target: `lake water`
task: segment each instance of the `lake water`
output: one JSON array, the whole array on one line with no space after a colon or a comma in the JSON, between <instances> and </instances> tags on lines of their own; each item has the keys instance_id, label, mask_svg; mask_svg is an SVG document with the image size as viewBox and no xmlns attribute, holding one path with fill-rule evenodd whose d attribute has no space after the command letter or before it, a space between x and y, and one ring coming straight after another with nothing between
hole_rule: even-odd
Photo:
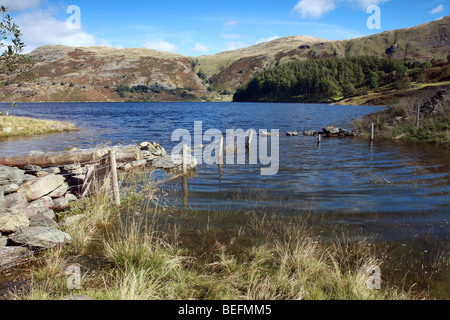
<instances>
[{"instance_id":1,"label":"lake water","mask_svg":"<svg viewBox=\"0 0 450 320\"><path fill-rule=\"evenodd\" d=\"M9 155L25 153L31 150L57 151L72 147L83 148L108 144L127 144L145 141L156 141L169 151L178 143L171 141L172 132L180 127L194 133L194 121L203 121L203 131L215 128L225 133L227 129L279 129L281 134L280 141L280 168L277 176L260 176L261 165L225 165L220 173L217 166L202 165L198 168L196 176L188 179L189 204L193 209L208 210L247 208L263 205L267 207L289 204L292 209L326 210L348 213L381 212L450 212L450 153L430 146L383 142L370 143L357 139L324 139L319 147L316 138L303 136L293 137L284 136L286 131L318 130L331 124L339 127L351 129L353 119L383 109L379 107L333 106L318 104L200 103L56 103L52 104L19 104L13 114L75 122L82 129L77 132L0 140L0 155Z\"/></svg>"},{"instance_id":2,"label":"lake water","mask_svg":"<svg viewBox=\"0 0 450 320\"><path fill-rule=\"evenodd\" d=\"M373 145L362 139L325 139L317 146L317 138L304 136L292 137L284 136L287 131L319 130L329 125L350 129L353 119L384 109L379 107L337 106L313 104L207 103L56 103L52 104L18 104L13 115L19 115L72 121L82 129L77 132L65 133L26 138L15 138L0 140L0 155L22 154L32 150L57 151L72 147L84 148L108 144L113 145L157 141L169 152L178 143L171 141L172 131L181 128L194 133L194 121L203 121L203 130L218 129L225 133L227 129L280 129L280 169L276 176L260 176L260 165L224 165L221 171L214 165L201 165L193 176L187 178L187 193L183 194L181 180L172 180L163 186L172 204L198 212L239 211L263 209L267 212L278 212L286 214L319 214L324 217L318 230L326 235L326 230L340 226L356 237L372 236L381 242L392 243L406 250L415 263L431 263L432 256L448 250L450 209L450 152L432 146L395 142L374 141ZM410 263L410 259L399 259L400 263ZM223 223L233 224L232 220Z\"/></svg>"}]
</instances>

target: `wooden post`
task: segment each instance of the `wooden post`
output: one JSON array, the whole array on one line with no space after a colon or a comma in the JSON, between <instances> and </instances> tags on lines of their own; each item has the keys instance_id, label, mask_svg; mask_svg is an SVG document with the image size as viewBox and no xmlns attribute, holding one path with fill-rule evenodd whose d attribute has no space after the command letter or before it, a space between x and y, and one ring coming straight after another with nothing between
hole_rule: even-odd
<instances>
[{"instance_id":1,"label":"wooden post","mask_svg":"<svg viewBox=\"0 0 450 320\"><path fill-rule=\"evenodd\" d=\"M416 127L419 127L420 123L420 105L417 106L416 115Z\"/></svg>"},{"instance_id":2,"label":"wooden post","mask_svg":"<svg viewBox=\"0 0 450 320\"><path fill-rule=\"evenodd\" d=\"M186 144L184 144L183 147L182 165L182 171L183 175L186 175L187 171L187 155L188 149Z\"/></svg>"},{"instance_id":3,"label":"wooden post","mask_svg":"<svg viewBox=\"0 0 450 320\"><path fill-rule=\"evenodd\" d=\"M220 138L218 154L218 162L216 162L220 165L224 164L223 163L223 157L224 151L223 153L224 145L224 139L222 135Z\"/></svg>"},{"instance_id":4,"label":"wooden post","mask_svg":"<svg viewBox=\"0 0 450 320\"><path fill-rule=\"evenodd\" d=\"M251 145L253 137L253 130L250 130L249 136L248 139L248 143L247 148L250 150Z\"/></svg>"},{"instance_id":5,"label":"wooden post","mask_svg":"<svg viewBox=\"0 0 450 320\"><path fill-rule=\"evenodd\" d=\"M111 174L113 193L113 199L116 206L120 206L121 203L120 198L119 187L118 182L117 171L117 167L115 154L115 150L110 150L109 153L110 158Z\"/></svg>"},{"instance_id":6,"label":"wooden post","mask_svg":"<svg viewBox=\"0 0 450 320\"><path fill-rule=\"evenodd\" d=\"M371 135L370 140L373 141L374 141L375 127L373 122L371 125Z\"/></svg>"},{"instance_id":7,"label":"wooden post","mask_svg":"<svg viewBox=\"0 0 450 320\"><path fill-rule=\"evenodd\" d=\"M320 145L321 141L321 136L319 133L318 137L318 141L317 144Z\"/></svg>"}]
</instances>

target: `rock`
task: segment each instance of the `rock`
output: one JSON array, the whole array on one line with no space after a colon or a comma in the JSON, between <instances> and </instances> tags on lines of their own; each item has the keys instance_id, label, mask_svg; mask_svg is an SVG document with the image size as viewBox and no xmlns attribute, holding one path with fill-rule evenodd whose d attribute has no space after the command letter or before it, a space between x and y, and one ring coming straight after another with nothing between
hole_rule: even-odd
<instances>
[{"instance_id":1,"label":"rock","mask_svg":"<svg viewBox=\"0 0 450 320\"><path fill-rule=\"evenodd\" d=\"M64 183L48 195L49 197L54 198L59 198L65 195L69 188L69 186L66 182Z\"/></svg>"},{"instance_id":2,"label":"rock","mask_svg":"<svg viewBox=\"0 0 450 320\"><path fill-rule=\"evenodd\" d=\"M65 178L60 175L54 175L52 174L34 181L28 182L20 186L18 193L20 194L24 194L29 201L32 201L38 199L43 196L49 194L60 186L65 182Z\"/></svg>"},{"instance_id":3,"label":"rock","mask_svg":"<svg viewBox=\"0 0 450 320\"><path fill-rule=\"evenodd\" d=\"M78 198L74 195L70 193L67 193L65 196L66 199L70 202L76 201Z\"/></svg>"},{"instance_id":4,"label":"rock","mask_svg":"<svg viewBox=\"0 0 450 320\"><path fill-rule=\"evenodd\" d=\"M52 209L57 212L59 212L63 211L69 207L69 203L68 199L64 197L61 197L53 200L53 205Z\"/></svg>"},{"instance_id":5,"label":"rock","mask_svg":"<svg viewBox=\"0 0 450 320\"><path fill-rule=\"evenodd\" d=\"M0 208L6 207L5 206L4 190L3 187L0 186Z\"/></svg>"},{"instance_id":6,"label":"rock","mask_svg":"<svg viewBox=\"0 0 450 320\"><path fill-rule=\"evenodd\" d=\"M57 174L61 173L61 172L60 168L56 167L50 167L52 168L48 168L41 170L50 174Z\"/></svg>"},{"instance_id":7,"label":"rock","mask_svg":"<svg viewBox=\"0 0 450 320\"><path fill-rule=\"evenodd\" d=\"M37 226L46 227L57 228L58 226L58 224L52 219L41 214L37 214L39 215L34 216L29 219L30 223L29 226L32 227L39 227Z\"/></svg>"},{"instance_id":8,"label":"rock","mask_svg":"<svg viewBox=\"0 0 450 320\"><path fill-rule=\"evenodd\" d=\"M3 133L12 133L13 129L10 127L7 127L3 128Z\"/></svg>"},{"instance_id":9,"label":"rock","mask_svg":"<svg viewBox=\"0 0 450 320\"><path fill-rule=\"evenodd\" d=\"M60 245L65 244L71 241L71 237L67 234L57 229L52 228L48 227L25 227L27 228L22 228L12 235L10 235L10 239L14 242L21 245L27 245L31 247L46 248L51 248Z\"/></svg>"},{"instance_id":10,"label":"rock","mask_svg":"<svg viewBox=\"0 0 450 320\"><path fill-rule=\"evenodd\" d=\"M26 197L22 194L18 193L14 193L4 197L4 204L5 208L7 208L11 210L23 210L28 206L28 202Z\"/></svg>"},{"instance_id":11,"label":"rock","mask_svg":"<svg viewBox=\"0 0 450 320\"><path fill-rule=\"evenodd\" d=\"M317 132L313 130L308 130L306 131L305 131L302 133L306 136L313 136L317 134Z\"/></svg>"},{"instance_id":12,"label":"rock","mask_svg":"<svg viewBox=\"0 0 450 320\"><path fill-rule=\"evenodd\" d=\"M35 165L31 165L29 164L24 167L25 172L28 174L32 174L34 175L38 172L42 171L42 168L39 166Z\"/></svg>"},{"instance_id":13,"label":"rock","mask_svg":"<svg viewBox=\"0 0 450 320\"><path fill-rule=\"evenodd\" d=\"M161 169L168 170L177 169L181 168L182 164L182 156L180 155L176 155L172 157L171 155L167 155L156 159L152 162L152 166L157 169ZM187 168L190 169L196 168L198 164L197 159L193 156L189 154L187 156Z\"/></svg>"},{"instance_id":14,"label":"rock","mask_svg":"<svg viewBox=\"0 0 450 320\"><path fill-rule=\"evenodd\" d=\"M37 177L33 175L27 174L25 174L24 177L23 183L29 182L32 181L37 180Z\"/></svg>"},{"instance_id":15,"label":"rock","mask_svg":"<svg viewBox=\"0 0 450 320\"><path fill-rule=\"evenodd\" d=\"M56 218L56 214L55 213L52 209L48 208L49 209L42 209L38 211L38 215L42 215L46 217L51 219L55 219Z\"/></svg>"},{"instance_id":16,"label":"rock","mask_svg":"<svg viewBox=\"0 0 450 320\"><path fill-rule=\"evenodd\" d=\"M49 173L44 171L40 171L36 173L36 177L41 178L49 175Z\"/></svg>"},{"instance_id":17,"label":"rock","mask_svg":"<svg viewBox=\"0 0 450 320\"><path fill-rule=\"evenodd\" d=\"M340 130L339 128L333 126L330 126L326 127L322 129L324 134L334 135L335 134L339 134Z\"/></svg>"},{"instance_id":18,"label":"rock","mask_svg":"<svg viewBox=\"0 0 450 320\"><path fill-rule=\"evenodd\" d=\"M0 165L0 185L15 184L21 184L23 181L25 172L17 168L4 166Z\"/></svg>"},{"instance_id":19,"label":"rock","mask_svg":"<svg viewBox=\"0 0 450 320\"><path fill-rule=\"evenodd\" d=\"M156 150L155 146L152 143L148 142L144 142L140 144L140 149L143 151L149 151L150 153Z\"/></svg>"},{"instance_id":20,"label":"rock","mask_svg":"<svg viewBox=\"0 0 450 320\"><path fill-rule=\"evenodd\" d=\"M22 247L0 247L0 270L1 270L13 264L22 262L26 260L32 253L29 249Z\"/></svg>"},{"instance_id":21,"label":"rock","mask_svg":"<svg viewBox=\"0 0 450 320\"><path fill-rule=\"evenodd\" d=\"M85 217L87 216L83 214L77 214L72 216L66 217L61 221L61 225L66 226L73 225L75 224Z\"/></svg>"},{"instance_id":22,"label":"rock","mask_svg":"<svg viewBox=\"0 0 450 320\"><path fill-rule=\"evenodd\" d=\"M38 214L43 214L47 212L51 209L54 205L52 198L48 196L45 196L41 198L30 203L27 208L27 214L28 218Z\"/></svg>"},{"instance_id":23,"label":"rock","mask_svg":"<svg viewBox=\"0 0 450 320\"><path fill-rule=\"evenodd\" d=\"M4 236L0 236L0 247L2 247L7 246L8 242L8 237Z\"/></svg>"},{"instance_id":24,"label":"rock","mask_svg":"<svg viewBox=\"0 0 450 320\"><path fill-rule=\"evenodd\" d=\"M16 232L19 228L28 227L29 225L29 220L24 213L25 212L10 210L0 209L0 231L3 233L11 233Z\"/></svg>"},{"instance_id":25,"label":"rock","mask_svg":"<svg viewBox=\"0 0 450 320\"><path fill-rule=\"evenodd\" d=\"M290 131L285 134L288 136L298 136L299 134L299 132L295 131Z\"/></svg>"},{"instance_id":26,"label":"rock","mask_svg":"<svg viewBox=\"0 0 450 320\"><path fill-rule=\"evenodd\" d=\"M9 194L14 193L18 191L19 187L17 184L11 184L3 186L4 194L8 195Z\"/></svg>"}]
</instances>

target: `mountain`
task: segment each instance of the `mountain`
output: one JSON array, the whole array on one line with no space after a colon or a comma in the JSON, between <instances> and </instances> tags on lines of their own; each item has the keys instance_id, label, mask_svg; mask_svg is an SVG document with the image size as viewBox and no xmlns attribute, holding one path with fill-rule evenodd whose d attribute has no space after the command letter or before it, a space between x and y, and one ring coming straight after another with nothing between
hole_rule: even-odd
<instances>
[{"instance_id":1,"label":"mountain","mask_svg":"<svg viewBox=\"0 0 450 320\"><path fill-rule=\"evenodd\" d=\"M241 84L246 84L257 75L271 67L293 61L334 57L343 57L369 55L407 61L446 60L450 52L450 15L441 19L410 28L382 32L378 34L355 39L335 41L303 36L281 38L246 48L206 56L192 57L140 48L117 49L104 47L89 47L43 46L29 54L37 60L33 71L37 81L20 83L11 78L0 90L1 100L7 102L58 101L171 101L201 99L218 100L224 98L223 94L232 95Z\"/></svg>"}]
</instances>

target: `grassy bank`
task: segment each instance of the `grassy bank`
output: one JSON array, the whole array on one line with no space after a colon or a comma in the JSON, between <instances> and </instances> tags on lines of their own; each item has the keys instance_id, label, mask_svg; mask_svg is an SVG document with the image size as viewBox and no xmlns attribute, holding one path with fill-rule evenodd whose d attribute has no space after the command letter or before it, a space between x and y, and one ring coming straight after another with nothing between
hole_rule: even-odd
<instances>
[{"instance_id":1,"label":"grassy bank","mask_svg":"<svg viewBox=\"0 0 450 320\"><path fill-rule=\"evenodd\" d=\"M77 130L76 126L72 123L68 122L62 122L50 120L46 120L36 119L26 117L6 116L0 116L0 137L26 136L30 136L42 134L59 132L72 131Z\"/></svg>"},{"instance_id":2,"label":"grassy bank","mask_svg":"<svg viewBox=\"0 0 450 320\"><path fill-rule=\"evenodd\" d=\"M47 252L35 262L25 268L29 283L21 287L12 288L6 298L22 300L56 300L72 294L85 295L102 300L147 300L170 299L219 300L228 299L271 300L282 299L286 300L377 299L418 299L426 295L400 288L383 280L381 290L370 289L367 284L371 275L366 272L370 266L384 266L383 254L373 246L363 241L352 244L345 242L324 243L311 231L303 217L285 219L267 214L262 215L251 212L239 213L240 223L230 232L224 233L218 222L208 216L207 225L201 225L191 219L186 225L180 225L174 217L185 217L186 213L172 209L154 194L155 186L144 189L141 194L122 192L127 195L120 210L113 206L107 196L100 195L78 202L65 216L82 214L75 225L66 225L63 230L73 237L70 245ZM75 264L81 267L81 290L71 291L67 287L67 268ZM138 174L127 181L128 190L137 190L132 184L141 180L144 175ZM222 215L217 214L216 219L223 219Z\"/></svg>"},{"instance_id":3,"label":"grassy bank","mask_svg":"<svg viewBox=\"0 0 450 320\"><path fill-rule=\"evenodd\" d=\"M375 131L376 139L391 140L402 140L420 142L424 142L442 147L446 149L450 149L450 88L445 91L439 88L430 89L418 92L414 95L400 99L395 105L383 111L355 120L354 127L362 133L362 135L368 137L370 133L371 122L375 124ZM420 106L420 111L419 126L417 126L417 106Z\"/></svg>"}]
</instances>

